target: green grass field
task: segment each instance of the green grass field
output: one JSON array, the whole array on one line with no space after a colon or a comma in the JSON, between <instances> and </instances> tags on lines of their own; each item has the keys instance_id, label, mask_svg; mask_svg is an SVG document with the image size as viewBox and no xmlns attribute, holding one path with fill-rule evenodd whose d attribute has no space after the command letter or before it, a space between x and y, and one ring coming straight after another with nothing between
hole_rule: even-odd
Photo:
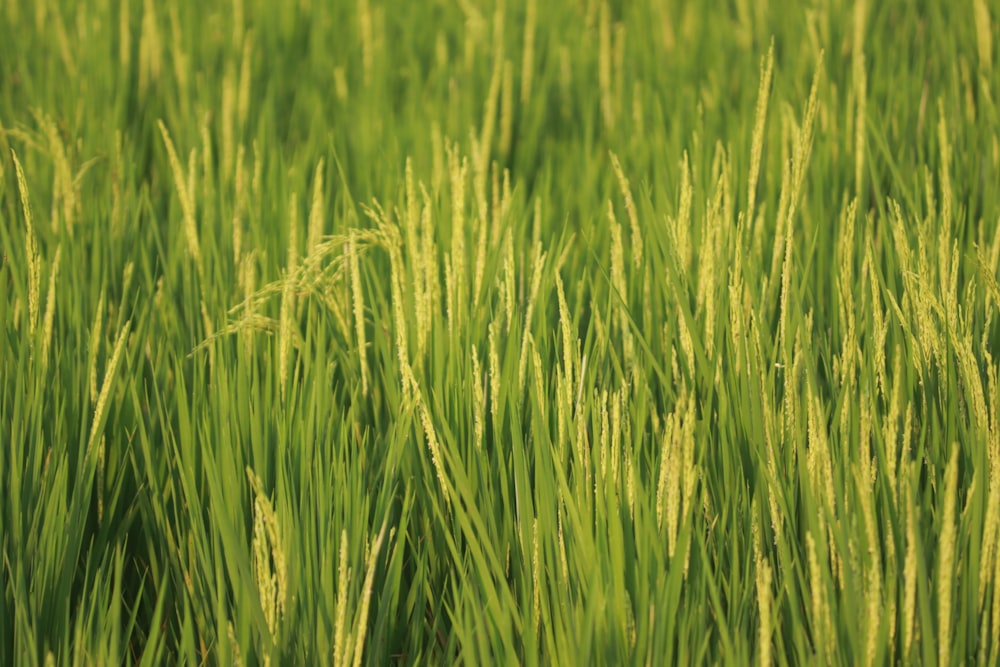
<instances>
[{"instance_id":1,"label":"green grass field","mask_svg":"<svg viewBox=\"0 0 1000 667\"><path fill-rule=\"evenodd\" d=\"M828 0L715 3L587 0L270 1L0 0L0 665L220 664L225 665L1000 664L1000 9L989 0Z\"/></svg>"}]
</instances>

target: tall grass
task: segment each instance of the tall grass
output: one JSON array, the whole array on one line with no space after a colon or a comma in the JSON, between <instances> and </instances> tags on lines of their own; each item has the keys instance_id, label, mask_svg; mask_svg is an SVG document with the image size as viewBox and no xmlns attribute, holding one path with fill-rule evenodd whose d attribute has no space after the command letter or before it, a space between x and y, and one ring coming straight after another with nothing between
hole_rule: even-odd
<instances>
[{"instance_id":1,"label":"tall grass","mask_svg":"<svg viewBox=\"0 0 1000 667\"><path fill-rule=\"evenodd\" d=\"M999 14L989 3L736 3L713 11L691 3L514 0L479 3L180 2L0 2L0 650L0 664L220 663L225 664L996 664L1000 659L1000 329L1000 70L993 61Z\"/></svg>"}]
</instances>

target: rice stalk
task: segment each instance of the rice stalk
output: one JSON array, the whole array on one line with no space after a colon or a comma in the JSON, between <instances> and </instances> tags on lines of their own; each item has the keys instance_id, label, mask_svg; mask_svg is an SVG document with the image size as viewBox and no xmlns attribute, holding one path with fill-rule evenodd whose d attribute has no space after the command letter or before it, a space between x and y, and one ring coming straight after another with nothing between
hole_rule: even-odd
<instances>
[{"instance_id":1,"label":"rice stalk","mask_svg":"<svg viewBox=\"0 0 1000 667\"><path fill-rule=\"evenodd\" d=\"M611 282L617 297L618 325L622 342L624 363L627 375L632 376L635 362L634 353L634 345L628 308L629 296L627 289L624 265L624 253L621 229L615 216L612 204L608 200L608 216L611 234ZM568 367L566 372L571 372L572 367ZM693 355L689 358L693 363Z\"/></svg>"},{"instance_id":2,"label":"rice stalk","mask_svg":"<svg viewBox=\"0 0 1000 667\"><path fill-rule=\"evenodd\" d=\"M53 233L58 233L61 222L69 237L73 238L74 228L80 205L76 184L70 168L66 147L54 122L48 115L35 110L33 115L41 127L46 140L48 152L52 158L54 169L52 206L51 215L51 228Z\"/></svg>"},{"instance_id":3,"label":"rice stalk","mask_svg":"<svg viewBox=\"0 0 1000 667\"><path fill-rule=\"evenodd\" d=\"M88 371L90 403L95 404L98 398L97 375L97 359L101 343L103 339L103 321L105 292L102 290L95 313L94 321L89 336Z\"/></svg>"},{"instance_id":4,"label":"rice stalk","mask_svg":"<svg viewBox=\"0 0 1000 667\"><path fill-rule=\"evenodd\" d=\"M358 352L361 370L362 394L367 397L369 388L369 372L367 358L366 325L364 311L364 297L361 284L361 279L356 242L356 234L352 231L346 246L346 253L349 259L353 311L355 323L356 345Z\"/></svg>"},{"instance_id":5,"label":"rice stalk","mask_svg":"<svg viewBox=\"0 0 1000 667\"><path fill-rule=\"evenodd\" d=\"M131 61L131 39L130 0L122 0L119 4L119 24L118 28L119 46L119 63L123 71L128 71Z\"/></svg>"},{"instance_id":6,"label":"rice stalk","mask_svg":"<svg viewBox=\"0 0 1000 667\"><path fill-rule=\"evenodd\" d=\"M691 170L687 151L685 151L682 158L680 168L680 199L678 212L673 231L673 241L676 246L682 272L686 272L690 270L692 259L692 248L690 238L690 232L692 224L692 211L694 191L691 179Z\"/></svg>"},{"instance_id":7,"label":"rice stalk","mask_svg":"<svg viewBox=\"0 0 1000 667\"><path fill-rule=\"evenodd\" d=\"M472 363L472 386L473 404L474 442L477 452L481 452L484 438L486 403L484 384L485 380L476 350L473 348L471 353Z\"/></svg>"},{"instance_id":8,"label":"rice stalk","mask_svg":"<svg viewBox=\"0 0 1000 667\"><path fill-rule=\"evenodd\" d=\"M246 189L244 165L244 157L245 151L242 142L237 149L235 160L234 193L233 213L231 222L232 230L233 260L235 266L240 267L243 260L243 217L246 206Z\"/></svg>"},{"instance_id":9,"label":"rice stalk","mask_svg":"<svg viewBox=\"0 0 1000 667\"><path fill-rule=\"evenodd\" d=\"M149 87L159 81L162 68L162 53L163 49L154 6L152 0L144 0L139 43L138 84L139 97L144 97Z\"/></svg>"},{"instance_id":10,"label":"rice stalk","mask_svg":"<svg viewBox=\"0 0 1000 667\"><path fill-rule=\"evenodd\" d=\"M985 0L973 0L973 5L976 33L976 41L980 67L988 76L993 67L992 52L992 24L989 9Z\"/></svg>"},{"instance_id":11,"label":"rice stalk","mask_svg":"<svg viewBox=\"0 0 1000 667\"><path fill-rule=\"evenodd\" d=\"M951 275L951 251L953 240L953 189L951 177L952 149L943 98L938 97L938 110L939 120L937 128L938 147L940 151L940 164L938 172L940 186L940 215L939 236L937 240L938 260L938 268L941 292L945 297L947 305L953 292L949 289L948 279ZM928 179L928 188L932 187Z\"/></svg>"},{"instance_id":12,"label":"rice stalk","mask_svg":"<svg viewBox=\"0 0 1000 667\"><path fill-rule=\"evenodd\" d=\"M754 118L754 123L751 141L751 148L748 181L748 195L746 219L751 225L754 220L755 208L765 134L765 127L774 63L774 41L772 37L766 58L762 58L760 69L761 73Z\"/></svg>"},{"instance_id":13,"label":"rice stalk","mask_svg":"<svg viewBox=\"0 0 1000 667\"><path fill-rule=\"evenodd\" d=\"M852 64L852 89L855 99L856 108L854 121L855 133L855 187L858 197L862 193L866 143L867 72L867 68L865 62L864 41L868 9L866 0L855 3L853 15Z\"/></svg>"},{"instance_id":14,"label":"rice stalk","mask_svg":"<svg viewBox=\"0 0 1000 667\"><path fill-rule=\"evenodd\" d=\"M503 244L503 260L502 273L498 280L498 285L503 296L503 303L507 333L510 334L514 319L515 301L517 297L515 284L516 276L513 236L506 233Z\"/></svg>"},{"instance_id":15,"label":"rice stalk","mask_svg":"<svg viewBox=\"0 0 1000 667\"><path fill-rule=\"evenodd\" d=\"M286 612L287 598L287 562L277 515L270 500L264 490L263 483L248 465L246 472L254 497L253 541L252 546L254 577L262 608L273 645L278 646L281 624Z\"/></svg>"},{"instance_id":16,"label":"rice stalk","mask_svg":"<svg viewBox=\"0 0 1000 667\"><path fill-rule=\"evenodd\" d=\"M881 540L876 523L871 490L871 479L865 475L863 465L857 475L858 496L861 506L867 542L868 558L865 586L866 608L865 622L866 640L864 658L865 664L874 665L878 654L883 615L885 608L883 597Z\"/></svg>"},{"instance_id":17,"label":"rice stalk","mask_svg":"<svg viewBox=\"0 0 1000 667\"><path fill-rule=\"evenodd\" d=\"M423 204L420 220L420 274L417 281L420 285L419 294L423 296L416 303L416 317L418 329L418 354L423 355L432 332L434 317L439 307L441 290L437 255L438 251L434 238L434 222L432 218L432 200L424 187L420 186Z\"/></svg>"},{"instance_id":18,"label":"rice stalk","mask_svg":"<svg viewBox=\"0 0 1000 667\"><path fill-rule=\"evenodd\" d=\"M369 612L374 581L376 565L385 536L388 525L384 523L378 535L370 546L365 578L362 590L362 595L359 613L359 626L355 641L353 666L357 667L361 665L368 625L366 622Z\"/></svg>"},{"instance_id":19,"label":"rice stalk","mask_svg":"<svg viewBox=\"0 0 1000 667\"><path fill-rule=\"evenodd\" d=\"M513 64L510 60L504 60L502 68L500 103L500 130L498 151L501 159L506 160L510 154L513 138L514 114L514 88L513 75L514 71Z\"/></svg>"},{"instance_id":20,"label":"rice stalk","mask_svg":"<svg viewBox=\"0 0 1000 667\"><path fill-rule=\"evenodd\" d=\"M521 351L518 367L518 388L520 389L524 387L528 348L528 341L532 324L535 306L540 288L546 257L541 244L536 242L533 247L531 265L532 269L530 285L523 319L524 329L522 334Z\"/></svg>"},{"instance_id":21,"label":"rice stalk","mask_svg":"<svg viewBox=\"0 0 1000 667\"><path fill-rule=\"evenodd\" d=\"M817 550L816 541L811 531L806 532L806 547L809 572L809 590L811 606L811 615L810 624L815 634L813 647L819 660L826 664L830 664L834 661L835 639L832 635L833 631L832 621L823 568L825 564L820 562L821 556Z\"/></svg>"},{"instance_id":22,"label":"rice stalk","mask_svg":"<svg viewBox=\"0 0 1000 667\"><path fill-rule=\"evenodd\" d=\"M40 255L32 218L32 212L25 175L23 169L15 151L11 147L11 155L14 163L21 205L25 220L25 251L27 267L28 285L28 335L33 337L38 324L39 310L41 270L40 265Z\"/></svg>"},{"instance_id":23,"label":"rice stalk","mask_svg":"<svg viewBox=\"0 0 1000 667\"><path fill-rule=\"evenodd\" d=\"M642 235L628 178L626 177L616 154L612 151L610 155L613 167L624 199L626 212L629 220L631 235L630 234L633 265L637 270L641 267L643 252Z\"/></svg>"},{"instance_id":24,"label":"rice stalk","mask_svg":"<svg viewBox=\"0 0 1000 667\"><path fill-rule=\"evenodd\" d=\"M772 665L772 630L771 626L772 604L771 591L773 576L771 566L765 561L760 564L756 577L756 581L758 604L758 611L760 619L759 638L759 657L760 665L767 666Z\"/></svg>"},{"instance_id":25,"label":"rice stalk","mask_svg":"<svg viewBox=\"0 0 1000 667\"><path fill-rule=\"evenodd\" d=\"M530 102L534 72L535 39L537 15L537 0L527 0L524 27L524 44L522 61L520 99L522 106L526 105Z\"/></svg>"},{"instance_id":26,"label":"rice stalk","mask_svg":"<svg viewBox=\"0 0 1000 667\"><path fill-rule=\"evenodd\" d=\"M49 274L49 282L46 300L46 310L43 318L42 339L42 349L41 356L43 369L47 368L49 359L49 354L52 342L56 299L56 285L60 264L62 252L62 246L58 245Z\"/></svg>"},{"instance_id":27,"label":"rice stalk","mask_svg":"<svg viewBox=\"0 0 1000 667\"><path fill-rule=\"evenodd\" d=\"M169 133L162 120L158 120L157 123L167 151L169 161L182 211L184 232L187 243L188 252L199 273L203 273L202 254L197 229L195 214L195 206L188 180L184 176L184 170L181 164Z\"/></svg>"},{"instance_id":28,"label":"rice stalk","mask_svg":"<svg viewBox=\"0 0 1000 667\"><path fill-rule=\"evenodd\" d=\"M440 493L445 502L446 507L450 508L452 501L451 489L445 469L440 445L432 419L420 389L415 383L411 374L410 379L413 384L411 391L416 404L433 468L438 479Z\"/></svg>"},{"instance_id":29,"label":"rice stalk","mask_svg":"<svg viewBox=\"0 0 1000 667\"><path fill-rule=\"evenodd\" d=\"M119 129L115 132L114 149L114 167L112 173L112 208L110 216L110 231L113 239L119 239L123 230L123 210L121 177L125 172L122 150L122 134Z\"/></svg>"},{"instance_id":30,"label":"rice stalk","mask_svg":"<svg viewBox=\"0 0 1000 667\"><path fill-rule=\"evenodd\" d=\"M278 369L281 396L283 400L287 397L290 364L294 333L293 328L293 315L295 311L296 295L295 285L293 278L298 262L297 244L298 216L298 204L297 197L294 193L290 198L288 223L289 235L289 244L284 278L282 282L282 294L279 318L279 336Z\"/></svg>"},{"instance_id":31,"label":"rice stalk","mask_svg":"<svg viewBox=\"0 0 1000 667\"><path fill-rule=\"evenodd\" d=\"M325 208L324 185L324 161L321 157L317 165L313 181L312 196L309 211L307 239L307 256L314 256L322 240L324 229Z\"/></svg>"},{"instance_id":32,"label":"rice stalk","mask_svg":"<svg viewBox=\"0 0 1000 667\"><path fill-rule=\"evenodd\" d=\"M364 81L366 88L371 85L374 62L374 43L372 11L368 0L358 0L357 14L358 18L358 33L361 44L361 53Z\"/></svg>"},{"instance_id":33,"label":"rice stalk","mask_svg":"<svg viewBox=\"0 0 1000 667\"><path fill-rule=\"evenodd\" d=\"M958 443L952 443L952 452L945 473L943 496L943 507L940 532L937 579L938 607L938 661L941 665L950 664L952 623L952 599L954 582L956 578L955 561L957 534L956 516L959 449Z\"/></svg>"},{"instance_id":34,"label":"rice stalk","mask_svg":"<svg viewBox=\"0 0 1000 667\"><path fill-rule=\"evenodd\" d=\"M481 213L485 217L486 188L490 159L496 127L498 107L501 91L505 61L503 53L504 13L504 1L497 2L494 18L494 40L493 67L488 90L483 109L483 118L479 132L475 137L478 144L478 151L473 150L474 160L472 167L473 177L473 195Z\"/></svg>"},{"instance_id":35,"label":"rice stalk","mask_svg":"<svg viewBox=\"0 0 1000 667\"><path fill-rule=\"evenodd\" d=\"M451 215L452 233L450 255L451 262L448 266L451 275L450 282L446 273L447 309L449 336L451 340L462 325L461 304L465 303L466 260L465 239L465 210L466 202L465 189L467 170L467 159L463 157L460 161L456 148L449 148L448 157L452 202Z\"/></svg>"},{"instance_id":36,"label":"rice stalk","mask_svg":"<svg viewBox=\"0 0 1000 667\"><path fill-rule=\"evenodd\" d=\"M236 667L240 667L244 664L239 642L236 636L235 628L230 620L227 624L227 635L229 642L230 651L232 652L232 664Z\"/></svg>"},{"instance_id":37,"label":"rice stalk","mask_svg":"<svg viewBox=\"0 0 1000 667\"><path fill-rule=\"evenodd\" d=\"M94 410L86 451L89 453L94 451L98 436L103 428L106 415L108 402L114 382L131 326L131 319L124 324L115 341L111 358L106 369L105 374Z\"/></svg>"},{"instance_id":38,"label":"rice stalk","mask_svg":"<svg viewBox=\"0 0 1000 667\"><path fill-rule=\"evenodd\" d=\"M340 546L337 573L337 587L335 609L336 609L333 651L333 661L335 665L340 666L348 664L352 647L348 646L349 636L345 637L345 631L347 611L347 590L352 577L352 572L347 566L348 552L348 537L346 529L342 529L340 536Z\"/></svg>"},{"instance_id":39,"label":"rice stalk","mask_svg":"<svg viewBox=\"0 0 1000 667\"><path fill-rule=\"evenodd\" d=\"M612 78L612 30L610 14L610 9L606 1L602 0L600 7L599 32L598 39L598 76L602 118L604 126L607 130L613 129L614 125Z\"/></svg>"}]
</instances>

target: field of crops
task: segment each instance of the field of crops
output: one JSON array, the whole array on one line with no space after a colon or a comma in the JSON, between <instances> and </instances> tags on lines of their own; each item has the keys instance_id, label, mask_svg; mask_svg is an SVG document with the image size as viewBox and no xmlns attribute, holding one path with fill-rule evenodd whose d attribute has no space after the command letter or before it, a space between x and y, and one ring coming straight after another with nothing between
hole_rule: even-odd
<instances>
[{"instance_id":1,"label":"field of crops","mask_svg":"<svg viewBox=\"0 0 1000 667\"><path fill-rule=\"evenodd\" d=\"M0 0L0 665L224 664L238 665L999 664L1000 631L1000 8L989 0L630 1L584 0L272 1Z\"/></svg>"}]
</instances>

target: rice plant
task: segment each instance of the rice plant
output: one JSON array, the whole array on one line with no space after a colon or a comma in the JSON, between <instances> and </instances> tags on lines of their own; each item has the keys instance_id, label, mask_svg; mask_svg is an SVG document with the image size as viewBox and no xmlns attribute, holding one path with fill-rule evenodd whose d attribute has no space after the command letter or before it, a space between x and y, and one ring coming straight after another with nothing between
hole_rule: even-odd
<instances>
[{"instance_id":1,"label":"rice plant","mask_svg":"<svg viewBox=\"0 0 1000 667\"><path fill-rule=\"evenodd\" d=\"M986 1L914 3L905 0L726 3L499 0L447 3L233 1L165 4L148 0L0 2L0 664L568 664L1000 664L1000 146L998 9Z\"/></svg>"}]
</instances>

